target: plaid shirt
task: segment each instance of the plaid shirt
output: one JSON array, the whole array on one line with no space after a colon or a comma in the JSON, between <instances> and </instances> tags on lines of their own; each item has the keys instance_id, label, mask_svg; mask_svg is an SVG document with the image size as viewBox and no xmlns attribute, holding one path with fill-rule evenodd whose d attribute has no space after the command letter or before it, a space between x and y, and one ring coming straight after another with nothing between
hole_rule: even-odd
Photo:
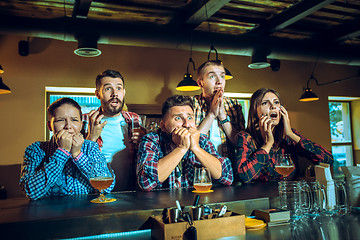
<instances>
[{"instance_id":1,"label":"plaid shirt","mask_svg":"<svg viewBox=\"0 0 360 240\"><path fill-rule=\"evenodd\" d=\"M169 154L172 150L170 145L171 141L167 135L159 129L157 133L152 132L146 135L141 141L138 152L138 161L137 172L138 184L142 190L149 191L158 188L175 188L176 179L175 174L175 168L165 182L160 182L158 178L158 161L165 156ZM212 143L211 143L206 135L202 134L201 133L199 143L200 147L221 161L222 169L222 173L220 178L215 180L225 185L230 185L233 181L233 172L230 160L225 157L221 157L216 151ZM201 163L196 158L195 154L190 150L182 157L182 166L181 187L189 187L193 185L194 169L197 166L201 166Z\"/></svg>"},{"instance_id":2,"label":"plaid shirt","mask_svg":"<svg viewBox=\"0 0 360 240\"><path fill-rule=\"evenodd\" d=\"M239 131L244 129L245 122L242 110L242 106L236 100L227 97L223 97L224 101L224 106L226 113L230 118L230 122L235 129ZM208 106L202 94L201 95L197 95L193 97L194 103L194 113L195 117L196 125L199 126L208 113L210 105ZM222 145L222 151L223 155L231 159L235 159L235 149L231 142L227 141L227 137L223 129L221 124L219 124L220 133ZM209 132L207 134L209 137Z\"/></svg>"},{"instance_id":3,"label":"plaid shirt","mask_svg":"<svg viewBox=\"0 0 360 240\"><path fill-rule=\"evenodd\" d=\"M262 149L257 147L254 140L252 138L246 131L241 131L239 135L238 142L237 168L235 170L242 182L247 183L253 180L262 181L268 181L272 179L280 179L283 177L276 172L274 167L276 154L282 154L286 153L291 154L292 159L295 160L299 156L307 158L315 164L319 164L321 162L332 164L334 162L332 154L327 150L318 144L314 143L300 135L297 131L293 129L293 132L301 138L298 144L288 138L282 140L278 150L271 149L269 153ZM293 171L287 178L293 178L296 171ZM295 169L297 168L296 163L294 160Z\"/></svg>"},{"instance_id":4,"label":"plaid shirt","mask_svg":"<svg viewBox=\"0 0 360 240\"><path fill-rule=\"evenodd\" d=\"M20 182L20 187L30 199L35 200L43 197L69 195L86 194L95 192L89 181L89 176L91 169L91 162L102 162L106 163L105 158L101 153L97 144L91 141L85 140L81 148L81 153L74 159L69 151L57 147L54 136L50 141L42 142L36 142L27 147L25 151ZM113 183L105 192L110 192L114 186L115 180ZM99 172L108 171L107 169L98 169Z\"/></svg>"}]
</instances>

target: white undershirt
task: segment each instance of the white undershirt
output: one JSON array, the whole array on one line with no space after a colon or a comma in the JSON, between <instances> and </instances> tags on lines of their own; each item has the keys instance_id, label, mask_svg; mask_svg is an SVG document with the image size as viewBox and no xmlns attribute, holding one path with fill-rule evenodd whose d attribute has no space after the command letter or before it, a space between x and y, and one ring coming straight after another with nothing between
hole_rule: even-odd
<instances>
[{"instance_id":1,"label":"white undershirt","mask_svg":"<svg viewBox=\"0 0 360 240\"><path fill-rule=\"evenodd\" d=\"M130 142L128 132L128 125L125 121L124 117L122 115L115 117L104 117L103 119L107 121L107 123L103 129L101 136L103 141L102 152L105 157L107 162L111 162L112 169L114 170L116 178L116 184L115 186L116 190L127 190L127 186L132 183L130 183L131 160L130 157Z\"/></svg>"},{"instance_id":2,"label":"white undershirt","mask_svg":"<svg viewBox=\"0 0 360 240\"><path fill-rule=\"evenodd\" d=\"M210 131L209 137L211 142L212 142L214 146L218 153L222 155L221 144L222 144L221 140L220 129L217 120L214 120L211 126Z\"/></svg>"}]
</instances>

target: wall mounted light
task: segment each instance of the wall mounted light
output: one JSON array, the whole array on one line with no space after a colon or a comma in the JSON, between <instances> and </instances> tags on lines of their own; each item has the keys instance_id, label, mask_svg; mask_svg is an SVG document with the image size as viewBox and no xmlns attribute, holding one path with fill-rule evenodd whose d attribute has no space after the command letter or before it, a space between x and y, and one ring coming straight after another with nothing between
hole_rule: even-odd
<instances>
[{"instance_id":1,"label":"wall mounted light","mask_svg":"<svg viewBox=\"0 0 360 240\"><path fill-rule=\"evenodd\" d=\"M222 61L218 59L218 53L214 46L212 45L211 44L210 50L208 54L208 60L210 60L210 55L212 51L215 51L216 57L216 61L222 62L220 63L223 64L223 62ZM228 80L233 78L233 76L228 69L224 67L225 71L225 80Z\"/></svg>"},{"instance_id":2,"label":"wall mounted light","mask_svg":"<svg viewBox=\"0 0 360 240\"><path fill-rule=\"evenodd\" d=\"M176 90L181 91L194 91L202 89L200 88L195 80L193 80L192 76L189 72L189 64L192 63L194 71L195 69L195 64L190 56L188 63L187 64L187 71L185 75L184 74L184 79L177 85Z\"/></svg>"},{"instance_id":3,"label":"wall mounted light","mask_svg":"<svg viewBox=\"0 0 360 240\"><path fill-rule=\"evenodd\" d=\"M267 56L268 54L266 50L260 50L258 49L253 51L251 63L248 66L249 68L254 69L261 69L266 68L270 66L270 63L267 62Z\"/></svg>"},{"instance_id":4,"label":"wall mounted light","mask_svg":"<svg viewBox=\"0 0 360 240\"><path fill-rule=\"evenodd\" d=\"M313 93L311 88L309 88L309 82L312 78L318 85L317 79L312 76L314 75L311 75L307 82L307 86L304 90L304 92L301 96L299 100L299 101L304 102L316 101L320 99L319 98L314 92Z\"/></svg>"},{"instance_id":5,"label":"wall mounted light","mask_svg":"<svg viewBox=\"0 0 360 240\"><path fill-rule=\"evenodd\" d=\"M357 75L341 79L336 80L329 82L323 83L319 83L317 79L313 76L313 72L307 82L307 86L304 90L304 92L301 96L299 100L299 101L304 102L316 101L320 99L319 98L314 92L313 93L310 87L309 89L309 84L310 80L314 80L317 86L321 86L336 83L338 83L342 81L351 80L360 77L360 68L359 71Z\"/></svg>"},{"instance_id":6,"label":"wall mounted light","mask_svg":"<svg viewBox=\"0 0 360 240\"><path fill-rule=\"evenodd\" d=\"M0 78L0 94L12 93L11 92L11 91L9 87L3 83L3 81L1 77ZM1 65L0 66L0 74L4 73L4 71Z\"/></svg>"}]
</instances>

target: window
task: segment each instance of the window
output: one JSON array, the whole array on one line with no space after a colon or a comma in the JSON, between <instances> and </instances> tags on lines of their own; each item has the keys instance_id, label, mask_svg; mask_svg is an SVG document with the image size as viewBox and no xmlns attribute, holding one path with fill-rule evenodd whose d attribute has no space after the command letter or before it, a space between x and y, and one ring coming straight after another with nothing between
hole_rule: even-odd
<instances>
[{"instance_id":1,"label":"window","mask_svg":"<svg viewBox=\"0 0 360 240\"><path fill-rule=\"evenodd\" d=\"M334 159L334 166L333 164L334 172L334 177L342 177L343 175L341 170L341 166L353 166L353 151L351 131L350 110L350 102L340 101L329 101L329 112L330 126L331 136L332 152Z\"/></svg>"},{"instance_id":2,"label":"window","mask_svg":"<svg viewBox=\"0 0 360 240\"><path fill-rule=\"evenodd\" d=\"M229 97L235 99L240 103L242 107L242 111L244 116L245 122L245 129L247 126L248 116L249 110L250 100L249 100L252 94L244 93L232 93L226 92L225 91L224 96Z\"/></svg>"},{"instance_id":3,"label":"window","mask_svg":"<svg viewBox=\"0 0 360 240\"><path fill-rule=\"evenodd\" d=\"M91 111L91 110L96 109L101 106L100 100L94 95L95 89L93 88L73 88L51 87L46 87L46 110L49 105L55 101L60 98L67 97L72 99L79 103L81 107L83 115L85 113L87 113ZM48 140L52 137L52 132L50 132L46 127L45 136L46 134L46 139ZM47 113L45 109L45 117Z\"/></svg>"}]
</instances>

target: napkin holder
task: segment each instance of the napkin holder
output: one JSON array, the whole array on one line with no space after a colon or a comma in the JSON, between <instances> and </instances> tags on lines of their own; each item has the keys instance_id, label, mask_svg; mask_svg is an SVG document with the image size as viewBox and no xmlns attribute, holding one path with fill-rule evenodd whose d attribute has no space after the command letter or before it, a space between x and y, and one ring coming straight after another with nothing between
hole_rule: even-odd
<instances>
[{"instance_id":1,"label":"napkin holder","mask_svg":"<svg viewBox=\"0 0 360 240\"><path fill-rule=\"evenodd\" d=\"M336 204L335 187L335 183L332 177L330 169L330 165L325 163L320 163L320 165L316 165L315 167L315 171L316 179L320 184L324 185L326 191L327 201L328 202L327 206L330 210L331 209L335 208Z\"/></svg>"}]
</instances>

